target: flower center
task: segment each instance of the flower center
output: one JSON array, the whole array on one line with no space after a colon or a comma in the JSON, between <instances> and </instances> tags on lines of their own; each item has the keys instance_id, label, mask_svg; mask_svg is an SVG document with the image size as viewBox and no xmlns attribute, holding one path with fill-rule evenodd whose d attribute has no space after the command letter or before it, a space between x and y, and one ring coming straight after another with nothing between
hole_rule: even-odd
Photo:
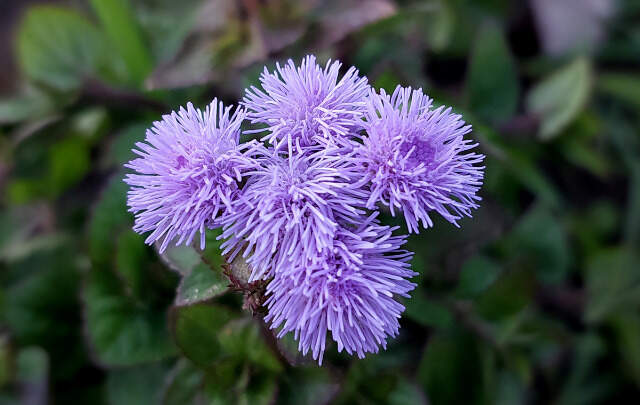
<instances>
[{"instance_id":1,"label":"flower center","mask_svg":"<svg viewBox=\"0 0 640 405\"><path fill-rule=\"evenodd\" d=\"M400 147L401 156L405 157L408 155L406 159L405 167L409 169L417 167L419 164L423 163L425 167L430 168L435 164L435 160L437 149L431 142L415 138L404 142Z\"/></svg>"},{"instance_id":2,"label":"flower center","mask_svg":"<svg viewBox=\"0 0 640 405\"><path fill-rule=\"evenodd\" d=\"M180 169L186 166L187 162L186 158L182 155L179 155L176 160L177 162L176 169Z\"/></svg>"}]
</instances>

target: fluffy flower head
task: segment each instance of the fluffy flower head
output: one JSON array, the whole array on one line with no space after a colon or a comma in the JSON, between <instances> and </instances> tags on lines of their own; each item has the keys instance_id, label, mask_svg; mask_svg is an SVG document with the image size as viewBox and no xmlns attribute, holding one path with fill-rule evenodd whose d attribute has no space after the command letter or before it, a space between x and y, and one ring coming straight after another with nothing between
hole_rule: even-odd
<instances>
[{"instance_id":1,"label":"fluffy flower head","mask_svg":"<svg viewBox=\"0 0 640 405\"><path fill-rule=\"evenodd\" d=\"M457 221L464 216L471 216L471 209L478 208L477 201L481 199L476 194L482 183L484 167L480 165L485 156L469 151L478 145L463 137L472 130L458 115L451 112L451 108L440 107L432 109L432 100L421 91L398 86L390 97L382 89L379 93L371 92L367 105L365 129L368 135L358 150L371 192L367 204L367 208L374 208L378 201L389 207L394 216L396 208L403 211L410 232L418 232L419 222L426 228L433 224L428 212L435 211L457 227Z\"/></svg>"},{"instance_id":2,"label":"fluffy flower head","mask_svg":"<svg viewBox=\"0 0 640 405\"><path fill-rule=\"evenodd\" d=\"M294 263L300 263L300 257L332 246L334 236L340 219L348 220L358 216L365 203L366 194L353 186L358 175L356 166L350 157L325 151L308 154L294 154L287 157L264 150L256 156L261 165L249 173L250 178L243 190L243 196L237 201L235 213L226 213L221 220L224 226L222 238L230 238L222 244L225 254L229 254L232 260L241 250L254 270L251 281L272 276L274 271L283 270Z\"/></svg>"},{"instance_id":3,"label":"fluffy flower head","mask_svg":"<svg viewBox=\"0 0 640 405\"><path fill-rule=\"evenodd\" d=\"M262 124L267 127L254 132L268 131L264 138L279 149L288 144L303 147L312 146L320 139L336 145L348 144L360 127L361 118L369 86L365 77L359 77L356 69L352 67L338 80L341 63L328 61L324 68L317 64L314 56L306 56L298 68L291 59L284 67L278 64L276 70L272 73L265 69L260 78L262 90L253 86L247 90L242 104L248 109L248 117L252 123Z\"/></svg>"},{"instance_id":4,"label":"fluffy flower head","mask_svg":"<svg viewBox=\"0 0 640 405\"><path fill-rule=\"evenodd\" d=\"M169 243L177 239L176 244L190 243L199 231L203 248L205 228L212 226L221 212L233 212L233 202L237 199L243 174L253 163L241 153L238 144L241 124L244 118L244 110L238 109L232 114L231 109L214 100L205 110L195 109L191 103L184 108L163 117L162 121L155 122L147 132L145 142L138 142L134 151L139 157L124 165L136 172L126 176L125 181L131 186L128 195L128 204L130 211L135 213L135 230L140 233L151 231L145 242L162 241L160 251L165 250Z\"/></svg>"},{"instance_id":5,"label":"fluffy flower head","mask_svg":"<svg viewBox=\"0 0 640 405\"><path fill-rule=\"evenodd\" d=\"M399 326L398 320L405 307L394 299L398 296L408 297L408 293L416 286L407 279L417 274L409 270L411 253L399 249L406 237L392 235L393 228L379 225L374 219L375 214L368 218L364 218L359 226L350 228L340 228L336 233L333 247L316 253L317 257L300 264L299 271L286 274L277 274L267 287L269 297L266 303L269 311L266 320L271 322L271 328L280 328L278 338L292 331L299 344L299 350L305 354L310 350L321 365L328 331L338 346L338 351L346 350L350 354L357 354L361 359L367 352L376 353L381 346L386 349L386 338L397 335Z\"/></svg>"}]
</instances>

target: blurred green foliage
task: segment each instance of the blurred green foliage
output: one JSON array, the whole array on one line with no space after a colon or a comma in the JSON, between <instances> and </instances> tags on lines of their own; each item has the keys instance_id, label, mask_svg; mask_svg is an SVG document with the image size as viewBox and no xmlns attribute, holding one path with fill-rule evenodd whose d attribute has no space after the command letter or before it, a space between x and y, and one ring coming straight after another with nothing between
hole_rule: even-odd
<instances>
[{"instance_id":1,"label":"blurred green foliage","mask_svg":"<svg viewBox=\"0 0 640 405\"><path fill-rule=\"evenodd\" d=\"M14 31L13 56L21 78L13 93L0 98L0 404L353 404L496 404L547 403L564 404L637 403L640 396L640 9L636 1L601 1L606 13L594 1L571 2L577 15L595 15L596 26L576 18L545 20L545 1L471 0L232 1L228 0L91 0L22 7ZM311 52L357 66L377 86L391 91L398 84L424 88L440 104L450 104L474 126L473 134L487 158L482 207L457 230L443 221L410 241L419 286L407 301L399 337L390 340L387 350L358 361L329 347L322 369L298 353L292 337L277 341L259 320L242 311L241 297L229 289L213 232L204 253L192 247L173 248L161 256L131 230L132 217L127 211L123 163L134 157L130 150L153 120L190 100L202 106L215 96L235 104L246 85L255 83L263 65ZM586 39L594 28L604 33L598 41L578 42L548 35L559 22ZM548 43L558 38L565 48Z\"/></svg>"}]
</instances>

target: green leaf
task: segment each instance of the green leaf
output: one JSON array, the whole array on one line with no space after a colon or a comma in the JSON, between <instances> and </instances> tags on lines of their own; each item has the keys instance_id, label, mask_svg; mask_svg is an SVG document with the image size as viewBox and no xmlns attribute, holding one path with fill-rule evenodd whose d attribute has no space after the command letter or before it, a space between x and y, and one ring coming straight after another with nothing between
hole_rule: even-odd
<instances>
[{"instance_id":1,"label":"green leaf","mask_svg":"<svg viewBox=\"0 0 640 405\"><path fill-rule=\"evenodd\" d=\"M22 254L20 251L22 245L27 245L34 239L48 238L49 239L64 239L64 235L56 234L33 237L31 229L42 226L47 221L48 210L42 209L42 206L32 205L17 206L9 207L0 213L0 258L4 261L10 262L14 259L19 260L25 258L41 248L48 248L58 243L47 242L47 243L38 242L37 249L23 249ZM19 254L14 254L17 250Z\"/></svg>"},{"instance_id":2,"label":"green leaf","mask_svg":"<svg viewBox=\"0 0 640 405\"><path fill-rule=\"evenodd\" d=\"M199 0L186 0L179 2L165 0L160 3L135 2L135 9L136 17L145 38L149 43L149 48L154 60L163 63L175 58L184 42L190 34L197 34L199 28L196 24L203 15L211 16L211 20L207 19L207 26L213 22L214 26L227 21L230 16L226 9L228 1L224 1L216 3L204 3ZM206 10L214 10L214 14L206 14ZM223 9L218 8L217 5L222 5Z\"/></svg>"},{"instance_id":3,"label":"green leaf","mask_svg":"<svg viewBox=\"0 0 640 405\"><path fill-rule=\"evenodd\" d=\"M195 363L203 367L209 367L224 355L218 336L223 327L232 317L231 311L221 306L205 304L197 304L192 306L174 307L170 311L171 326L176 343L184 355Z\"/></svg>"},{"instance_id":4,"label":"green leaf","mask_svg":"<svg viewBox=\"0 0 640 405\"><path fill-rule=\"evenodd\" d=\"M175 348L169 337L165 311L161 308L156 309L152 307L141 305L123 293L118 279L109 271L94 267L88 275L83 295L85 306L86 335L98 361L109 366L129 366L161 360L171 356L175 353Z\"/></svg>"},{"instance_id":5,"label":"green leaf","mask_svg":"<svg viewBox=\"0 0 640 405\"><path fill-rule=\"evenodd\" d=\"M6 291L6 321L15 335L23 342L29 344L42 344L49 341L59 343L73 333L73 327L69 325L59 325L58 319L69 315L75 312L77 303L75 298L78 286L77 273L72 263L63 256L69 254L68 250L59 251L51 253L43 252L32 256L23 262L16 264L16 270L33 266L42 266L9 286Z\"/></svg>"},{"instance_id":6,"label":"green leaf","mask_svg":"<svg viewBox=\"0 0 640 405\"><path fill-rule=\"evenodd\" d=\"M10 202L16 205L22 205L42 197L43 195L47 195L46 185L39 179L12 179L7 185L7 193L9 202Z\"/></svg>"},{"instance_id":7,"label":"green leaf","mask_svg":"<svg viewBox=\"0 0 640 405\"><path fill-rule=\"evenodd\" d=\"M551 207L559 206L560 200L560 193L551 181L547 179L534 162L530 156L516 152L511 154L510 159L505 163L513 175L527 188L533 193L540 198L542 202Z\"/></svg>"},{"instance_id":8,"label":"green leaf","mask_svg":"<svg viewBox=\"0 0 640 405\"><path fill-rule=\"evenodd\" d=\"M457 334L452 336L436 335L430 339L419 365L418 376L423 385L430 403L434 405L456 403L476 403L481 391L481 379L478 354L473 341L467 335ZM468 385L461 391L459 381L474 381L474 384Z\"/></svg>"},{"instance_id":9,"label":"green leaf","mask_svg":"<svg viewBox=\"0 0 640 405\"><path fill-rule=\"evenodd\" d=\"M603 340L598 336L592 333L587 333L577 338L573 345L574 349L572 365L571 369L557 401L558 405L578 405L588 403L601 403L614 389L609 378L601 372L598 363L603 357L607 355L607 349Z\"/></svg>"},{"instance_id":10,"label":"green leaf","mask_svg":"<svg viewBox=\"0 0 640 405\"><path fill-rule=\"evenodd\" d=\"M120 131L119 131L109 149L106 160L109 165L121 165L137 157L137 155L131 151L135 147L135 143L143 141L145 138L145 133L150 124L144 123L137 123L126 127Z\"/></svg>"},{"instance_id":11,"label":"green leaf","mask_svg":"<svg viewBox=\"0 0 640 405\"><path fill-rule=\"evenodd\" d=\"M503 370L497 378L497 386L495 389L495 405L509 405L526 403L525 396L526 394L525 387L521 380L513 374Z\"/></svg>"},{"instance_id":12,"label":"green leaf","mask_svg":"<svg viewBox=\"0 0 640 405\"><path fill-rule=\"evenodd\" d=\"M160 256L164 263L172 270L183 276L189 275L196 266L202 263L202 259L197 250L190 246L181 245L177 246L171 244ZM155 246L159 246L158 241Z\"/></svg>"},{"instance_id":13,"label":"green leaf","mask_svg":"<svg viewBox=\"0 0 640 405\"><path fill-rule=\"evenodd\" d=\"M529 112L540 116L542 120L539 135L542 140L549 140L560 134L580 113L587 103L592 85L592 75L591 66L586 59L579 58L543 80L534 87L527 96L526 105Z\"/></svg>"},{"instance_id":14,"label":"green leaf","mask_svg":"<svg viewBox=\"0 0 640 405\"><path fill-rule=\"evenodd\" d=\"M492 260L483 256L476 256L466 261L463 265L459 278L459 282L456 291L456 295L462 298L469 298L474 297L483 292L493 284L498 277L501 271L500 266Z\"/></svg>"},{"instance_id":15,"label":"green leaf","mask_svg":"<svg viewBox=\"0 0 640 405\"><path fill-rule=\"evenodd\" d=\"M11 98L6 98L0 99L0 124L4 125L9 124L15 124L24 121L38 119L50 113L54 110L54 103L45 93L32 86L25 89L23 93Z\"/></svg>"},{"instance_id":16,"label":"green leaf","mask_svg":"<svg viewBox=\"0 0 640 405\"><path fill-rule=\"evenodd\" d=\"M401 79L391 71L387 70L378 75L373 85L376 89L384 89L388 94L392 94L395 89L401 81Z\"/></svg>"},{"instance_id":17,"label":"green leaf","mask_svg":"<svg viewBox=\"0 0 640 405\"><path fill-rule=\"evenodd\" d=\"M608 95L616 98L626 104L631 106L637 110L640 110L640 75L621 73L604 73L599 75L597 85L599 91Z\"/></svg>"},{"instance_id":18,"label":"green leaf","mask_svg":"<svg viewBox=\"0 0 640 405\"><path fill-rule=\"evenodd\" d=\"M533 281L532 276L529 272L523 271L511 271L505 273L489 288L476 300L476 309L479 315L489 320L498 321L506 321L515 316L523 310L530 304L533 293Z\"/></svg>"},{"instance_id":19,"label":"green leaf","mask_svg":"<svg viewBox=\"0 0 640 405\"><path fill-rule=\"evenodd\" d=\"M557 218L551 215L549 211L542 207L536 207L523 217L506 240L506 248L513 257L523 257L524 265L534 271L540 280L547 283L558 283L566 277L570 265L571 257L566 231Z\"/></svg>"},{"instance_id":20,"label":"green leaf","mask_svg":"<svg viewBox=\"0 0 640 405\"><path fill-rule=\"evenodd\" d=\"M51 250L59 247L70 240L69 239L68 235L54 233L50 234L39 235L26 239L19 239L5 247L0 248L0 258L9 263L19 261L39 252Z\"/></svg>"},{"instance_id":21,"label":"green leaf","mask_svg":"<svg viewBox=\"0 0 640 405\"><path fill-rule=\"evenodd\" d=\"M244 403L248 405L269 405L275 403L278 392L278 386L275 378L266 378L258 379L252 376L246 391L245 391L240 399L241 403Z\"/></svg>"},{"instance_id":22,"label":"green leaf","mask_svg":"<svg viewBox=\"0 0 640 405\"><path fill-rule=\"evenodd\" d=\"M132 8L128 0L91 0L91 3L107 35L113 46L121 56L126 66L130 78L133 83L141 84L151 71L152 67L152 59L134 16Z\"/></svg>"},{"instance_id":23,"label":"green leaf","mask_svg":"<svg viewBox=\"0 0 640 405\"><path fill-rule=\"evenodd\" d=\"M223 241L217 239L222 232L221 228L217 228L212 230L207 230L205 236L206 245L205 249L199 252L203 259L213 270L218 271L222 270L222 265L226 262L222 255L220 248Z\"/></svg>"},{"instance_id":24,"label":"green leaf","mask_svg":"<svg viewBox=\"0 0 640 405\"><path fill-rule=\"evenodd\" d=\"M89 245L93 266L87 278L83 296L85 307L86 334L97 361L107 365L121 366L141 364L166 358L173 355L176 350L169 337L165 309L166 302L161 293L164 271L155 275L148 250L143 243L143 238L131 232L132 219L126 208L126 186L120 175L116 175L109 182L95 208L89 228ZM121 278L117 278L114 269Z\"/></svg>"},{"instance_id":25,"label":"green leaf","mask_svg":"<svg viewBox=\"0 0 640 405\"><path fill-rule=\"evenodd\" d=\"M334 381L326 368L312 367L301 367L296 369L296 372L288 375L278 395L278 403L285 405L293 405L302 404L317 405L330 403L334 395L339 390L339 385Z\"/></svg>"},{"instance_id":26,"label":"green leaf","mask_svg":"<svg viewBox=\"0 0 640 405\"><path fill-rule=\"evenodd\" d=\"M542 174L530 155L524 151L506 144L500 135L488 126L480 124L475 126L475 135L479 140L490 152L489 159L486 164L494 169L486 172L485 188L493 188L492 192L497 195L507 194L507 188L504 183L504 174L509 174L547 205L554 208L560 204L560 194L556 187ZM494 155L497 161L491 162L492 155Z\"/></svg>"},{"instance_id":27,"label":"green leaf","mask_svg":"<svg viewBox=\"0 0 640 405\"><path fill-rule=\"evenodd\" d=\"M451 5L445 2L441 2L436 5L433 13L427 13L424 17L426 21L423 27L425 30L427 35L427 39L431 49L436 52L441 52L445 50L450 43L456 26L455 15Z\"/></svg>"},{"instance_id":28,"label":"green leaf","mask_svg":"<svg viewBox=\"0 0 640 405\"><path fill-rule=\"evenodd\" d=\"M569 233L575 236L582 246L582 251L587 252L591 252L595 251L620 229L621 219L621 214L616 206L611 200L602 200L593 202L590 206L583 210L579 210L574 213L570 223L571 227Z\"/></svg>"},{"instance_id":29,"label":"green leaf","mask_svg":"<svg viewBox=\"0 0 640 405\"><path fill-rule=\"evenodd\" d=\"M47 380L49 372L49 359L46 351L39 347L28 347L19 351L16 362L17 364L17 376L18 380L28 382L41 382Z\"/></svg>"},{"instance_id":30,"label":"green leaf","mask_svg":"<svg viewBox=\"0 0 640 405\"><path fill-rule=\"evenodd\" d=\"M467 91L470 109L476 112L479 117L490 122L499 122L508 120L516 111L519 93L519 86L516 67L501 28L494 24L487 24L481 30L476 40L471 59L467 81Z\"/></svg>"},{"instance_id":31,"label":"green leaf","mask_svg":"<svg viewBox=\"0 0 640 405\"><path fill-rule=\"evenodd\" d=\"M611 164L609 159L602 152L598 150L597 146L585 139L578 136L565 136L561 142L560 147L567 161L590 172L595 175L605 180L611 171ZM570 127L568 131L571 132L574 128ZM578 135L577 132L571 135ZM575 128L579 131L581 128Z\"/></svg>"},{"instance_id":32,"label":"green leaf","mask_svg":"<svg viewBox=\"0 0 640 405\"><path fill-rule=\"evenodd\" d=\"M90 146L94 145L106 135L109 125L109 114L107 108L100 106L88 107L79 111L70 117L70 130Z\"/></svg>"},{"instance_id":33,"label":"green leaf","mask_svg":"<svg viewBox=\"0 0 640 405\"><path fill-rule=\"evenodd\" d=\"M614 315L610 322L616 337L618 348L619 361L622 365L625 372L635 383L636 387L640 385L640 317L637 313L629 312Z\"/></svg>"},{"instance_id":34,"label":"green leaf","mask_svg":"<svg viewBox=\"0 0 640 405\"><path fill-rule=\"evenodd\" d=\"M639 256L627 248L617 248L601 252L590 259L587 265L586 283L588 298L585 313L585 319L589 322L595 323L600 322L609 316L613 315L622 310L638 309L640 305L640 268L637 264Z\"/></svg>"},{"instance_id":35,"label":"green leaf","mask_svg":"<svg viewBox=\"0 0 640 405\"><path fill-rule=\"evenodd\" d=\"M448 328L453 324L454 320L450 311L445 307L428 298L423 289L418 288L412 292L411 297L404 302L405 308L405 315L410 319L424 326L439 328Z\"/></svg>"},{"instance_id":36,"label":"green leaf","mask_svg":"<svg viewBox=\"0 0 640 405\"><path fill-rule=\"evenodd\" d=\"M224 376L214 375L210 375L203 389L202 402L213 404L218 404L267 405L276 403L276 397L278 393L278 386L276 381L272 376L250 373L249 367L243 367L237 371L228 369L224 370ZM222 377L225 381L221 381L218 377ZM232 377L229 379L224 377Z\"/></svg>"},{"instance_id":37,"label":"green leaf","mask_svg":"<svg viewBox=\"0 0 640 405\"><path fill-rule=\"evenodd\" d=\"M109 405L130 405L155 404L159 402L160 394L160 388L165 378L166 368L163 364L151 364L131 368L111 370L108 374L106 384L107 397Z\"/></svg>"},{"instance_id":38,"label":"green leaf","mask_svg":"<svg viewBox=\"0 0 640 405\"><path fill-rule=\"evenodd\" d=\"M207 230L205 236L206 245L204 250L190 246L182 245L178 246L170 245L160 256L167 266L181 275L186 276L192 273L192 269L203 262L216 274L221 274L223 265L225 261L221 253L220 246L222 242L216 238L221 234L220 228L212 230ZM158 242L155 246L159 246Z\"/></svg>"},{"instance_id":39,"label":"green leaf","mask_svg":"<svg viewBox=\"0 0 640 405\"><path fill-rule=\"evenodd\" d=\"M194 366L190 361L184 358L180 358L168 375L163 389L161 395L161 405L174 405L195 404L203 381L204 375L203 371Z\"/></svg>"},{"instance_id":40,"label":"green leaf","mask_svg":"<svg viewBox=\"0 0 640 405\"><path fill-rule=\"evenodd\" d=\"M277 338L277 349L284 358L290 365L295 367L311 363L312 361L308 353L306 356L300 352L298 348L298 342L292 333L289 333L284 336L280 338ZM276 331L271 331L272 334Z\"/></svg>"},{"instance_id":41,"label":"green leaf","mask_svg":"<svg viewBox=\"0 0 640 405\"><path fill-rule=\"evenodd\" d=\"M202 398L201 402L209 404L225 404L232 403L237 400L238 396L243 394L246 389L249 382L249 375L247 367L239 367L235 361L222 361L217 363L207 374L202 389Z\"/></svg>"},{"instance_id":42,"label":"green leaf","mask_svg":"<svg viewBox=\"0 0 640 405\"><path fill-rule=\"evenodd\" d=\"M14 280L3 287L5 292L3 313L0 314L0 322L8 327L16 341L23 345L35 345L43 347L48 352L55 367L51 370L55 378L67 378L78 370L87 359L82 342L82 333L78 326L82 323L79 299L79 274L75 260L82 259L82 255L78 253L75 245L63 246L51 250L39 251L6 266L3 270L8 275L14 275Z\"/></svg>"},{"instance_id":43,"label":"green leaf","mask_svg":"<svg viewBox=\"0 0 640 405\"><path fill-rule=\"evenodd\" d=\"M425 405L428 403L424 394L419 388L403 379L402 379L390 395L389 400L389 405L404 405L406 404Z\"/></svg>"},{"instance_id":44,"label":"green leaf","mask_svg":"<svg viewBox=\"0 0 640 405\"><path fill-rule=\"evenodd\" d=\"M18 60L24 72L30 79L40 82L58 90L66 91L77 89L84 78L96 75L106 60L111 57L107 51L102 33L85 18L73 10L54 6L36 6L29 8L17 35L17 44Z\"/></svg>"},{"instance_id":45,"label":"green leaf","mask_svg":"<svg viewBox=\"0 0 640 405\"><path fill-rule=\"evenodd\" d=\"M49 151L49 175L50 179L49 184L53 195L57 195L78 182L87 174L90 169L90 152L88 146L84 140L76 137L68 137L52 145Z\"/></svg>"},{"instance_id":46,"label":"green leaf","mask_svg":"<svg viewBox=\"0 0 640 405\"><path fill-rule=\"evenodd\" d=\"M278 360L266 344L261 334L259 325L252 319L245 318L234 320L228 323L220 330L219 339L222 347L225 354L231 355L267 370L275 372L281 371L282 367Z\"/></svg>"},{"instance_id":47,"label":"green leaf","mask_svg":"<svg viewBox=\"0 0 640 405\"><path fill-rule=\"evenodd\" d=\"M194 267L188 275L184 275L178 287L176 298L176 305L181 306L193 304L197 302L207 301L226 292L230 281L218 270L211 269L208 265L201 263Z\"/></svg>"},{"instance_id":48,"label":"green leaf","mask_svg":"<svg viewBox=\"0 0 640 405\"><path fill-rule=\"evenodd\" d=\"M89 226L89 251L92 259L95 264L103 264L111 262L115 248L115 240L114 235L119 234L121 230L129 229L133 224L133 216L127 211L126 198L127 186L123 181L121 175L115 175L110 179L94 209L93 215Z\"/></svg>"},{"instance_id":49,"label":"green leaf","mask_svg":"<svg viewBox=\"0 0 640 405\"><path fill-rule=\"evenodd\" d=\"M134 296L139 297L145 287L145 266L149 258L149 251L143 242L145 238L130 230L123 232L117 236L115 257L116 263L116 271L121 277Z\"/></svg>"}]
</instances>

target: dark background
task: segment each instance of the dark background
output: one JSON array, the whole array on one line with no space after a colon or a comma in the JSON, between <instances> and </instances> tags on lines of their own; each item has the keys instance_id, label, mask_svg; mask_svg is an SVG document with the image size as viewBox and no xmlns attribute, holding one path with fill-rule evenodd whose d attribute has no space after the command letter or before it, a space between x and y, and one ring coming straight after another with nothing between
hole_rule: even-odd
<instances>
[{"instance_id":1,"label":"dark background","mask_svg":"<svg viewBox=\"0 0 640 405\"><path fill-rule=\"evenodd\" d=\"M0 1L0 404L365 404L561 404L638 403L640 396L640 115L640 2L630 0L460 0L444 1L372 0L244 0L154 0ZM328 347L323 368L298 356L291 338L277 343L259 321L241 310L241 295L230 291L220 269L222 262L212 237L203 258L192 248L173 249L161 257L131 230L132 219L126 211L122 164L132 157L131 148L151 122L190 100L201 107L216 97L235 104L248 84L255 83L263 66L292 57L297 61L307 53L357 66L376 87L391 90L398 84L421 87L439 103L453 106L475 128L472 135L487 158L482 207L458 229L443 221L409 240L419 286L407 302L399 338L389 340L388 350L359 361Z\"/></svg>"}]
</instances>

